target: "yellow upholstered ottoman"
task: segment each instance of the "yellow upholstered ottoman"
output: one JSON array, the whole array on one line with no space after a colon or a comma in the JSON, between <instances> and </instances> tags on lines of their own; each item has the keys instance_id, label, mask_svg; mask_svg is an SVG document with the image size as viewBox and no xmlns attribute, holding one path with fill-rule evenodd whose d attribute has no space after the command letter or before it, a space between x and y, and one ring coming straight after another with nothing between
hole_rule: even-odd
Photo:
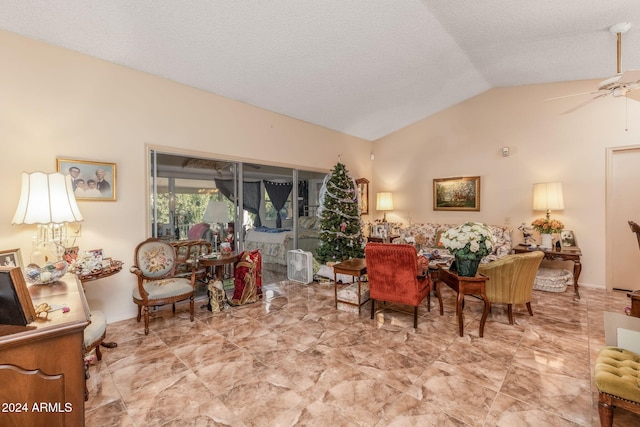
<instances>
[{"instance_id":1,"label":"yellow upholstered ottoman","mask_svg":"<svg viewBox=\"0 0 640 427\"><path fill-rule=\"evenodd\" d=\"M609 427L613 425L613 409L618 406L636 413L640 413L640 355L630 351L616 347L604 347L600 352L595 364L595 384L599 391L599 414L601 425Z\"/></svg>"}]
</instances>

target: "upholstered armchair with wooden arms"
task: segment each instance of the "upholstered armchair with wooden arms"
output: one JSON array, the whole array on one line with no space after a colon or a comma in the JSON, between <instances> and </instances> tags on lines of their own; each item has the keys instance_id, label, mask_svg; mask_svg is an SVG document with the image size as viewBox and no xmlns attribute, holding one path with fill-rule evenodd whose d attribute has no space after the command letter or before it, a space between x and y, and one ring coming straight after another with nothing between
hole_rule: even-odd
<instances>
[{"instance_id":1,"label":"upholstered armchair with wooden arms","mask_svg":"<svg viewBox=\"0 0 640 427\"><path fill-rule=\"evenodd\" d=\"M365 259L366 259L371 301L371 318L374 319L375 307L375 301L384 301L414 306L414 328L417 328L417 319L418 307L425 297L427 297L427 307L430 312L430 292L432 288L432 282L427 271L423 271L423 267L419 267L416 249L413 245L399 244L368 243L365 248Z\"/></svg>"},{"instance_id":2,"label":"upholstered armchair with wooden arms","mask_svg":"<svg viewBox=\"0 0 640 427\"><path fill-rule=\"evenodd\" d=\"M487 264L481 264L478 269L478 273L484 274L489 277L486 287L486 293L487 297L492 304L497 303L507 304L509 323L513 325L513 305L518 304L525 304L530 315L533 316L531 305L533 287L537 271L544 255L543 251L533 251L528 253L516 254L507 255Z\"/></svg>"},{"instance_id":3,"label":"upholstered armchair with wooden arms","mask_svg":"<svg viewBox=\"0 0 640 427\"><path fill-rule=\"evenodd\" d=\"M212 252L212 246L210 242L206 240L201 239L197 240L175 241L170 242L176 251L177 267L176 265L175 277L184 277L189 278L191 274L192 266L196 265L196 280L206 284L208 277L208 267L200 265L198 265L198 258L202 255L208 254Z\"/></svg>"},{"instance_id":4,"label":"upholstered armchair with wooden arms","mask_svg":"<svg viewBox=\"0 0 640 427\"><path fill-rule=\"evenodd\" d=\"M145 336L149 334L149 308L173 303L173 310L175 314L175 303L181 301L189 299L190 307L190 320L194 321L194 289L196 273L196 263L190 263L191 273L189 278L181 277L175 277L175 273L178 262L174 247L166 241L150 238L138 245L135 250L134 264L129 270L137 276L137 286L133 291L133 302L138 305L137 322L144 315Z\"/></svg>"}]
</instances>

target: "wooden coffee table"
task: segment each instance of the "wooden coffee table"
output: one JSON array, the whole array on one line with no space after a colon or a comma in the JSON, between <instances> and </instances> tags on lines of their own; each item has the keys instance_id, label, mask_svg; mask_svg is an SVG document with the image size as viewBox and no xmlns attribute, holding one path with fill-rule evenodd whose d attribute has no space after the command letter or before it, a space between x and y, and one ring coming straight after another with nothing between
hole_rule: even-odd
<instances>
[{"instance_id":1,"label":"wooden coffee table","mask_svg":"<svg viewBox=\"0 0 640 427\"><path fill-rule=\"evenodd\" d=\"M441 282L443 282L457 293L456 313L458 318L459 328L459 334L462 338L464 331L464 325L463 304L465 295L479 295L484 302L484 311L480 323L479 336L483 337L484 326L491 307L491 303L486 296L485 287L486 283L489 279L486 275L478 274L474 277L469 277L461 276L441 265L437 265L438 271L438 277L436 281L436 291L440 306L440 314L443 315L443 307L440 289Z\"/></svg>"}]
</instances>

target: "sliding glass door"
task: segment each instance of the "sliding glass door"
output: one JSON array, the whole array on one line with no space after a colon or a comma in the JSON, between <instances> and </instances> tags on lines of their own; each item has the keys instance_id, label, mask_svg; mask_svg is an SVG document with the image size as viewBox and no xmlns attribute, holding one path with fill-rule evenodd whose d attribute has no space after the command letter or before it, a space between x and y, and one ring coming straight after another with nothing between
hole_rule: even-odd
<instances>
[{"instance_id":1,"label":"sliding glass door","mask_svg":"<svg viewBox=\"0 0 640 427\"><path fill-rule=\"evenodd\" d=\"M181 240L203 238L211 241L216 249L224 241L230 242L234 250L262 249L264 262L286 263L286 251L300 247L314 252L318 244L315 215L318 205L319 190L326 173L300 170L254 163L246 163L165 152L149 149L150 172L150 213L149 224L151 236L169 240Z\"/></svg>"}]
</instances>

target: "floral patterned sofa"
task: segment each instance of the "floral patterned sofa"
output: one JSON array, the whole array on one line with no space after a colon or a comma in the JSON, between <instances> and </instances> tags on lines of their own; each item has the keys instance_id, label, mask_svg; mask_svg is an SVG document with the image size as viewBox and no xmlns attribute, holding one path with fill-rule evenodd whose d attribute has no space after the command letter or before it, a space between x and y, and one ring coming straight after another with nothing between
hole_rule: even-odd
<instances>
[{"instance_id":1,"label":"floral patterned sofa","mask_svg":"<svg viewBox=\"0 0 640 427\"><path fill-rule=\"evenodd\" d=\"M438 244L440 234L451 228L459 224L417 223L402 226L395 232L401 236L393 241L396 243L406 243L415 244L417 248L429 253L437 249L441 253L448 253L448 251ZM496 243L492 253L482 259L483 264L492 261L511 253L512 248L512 230L509 226L493 225L488 225L493 231Z\"/></svg>"}]
</instances>

